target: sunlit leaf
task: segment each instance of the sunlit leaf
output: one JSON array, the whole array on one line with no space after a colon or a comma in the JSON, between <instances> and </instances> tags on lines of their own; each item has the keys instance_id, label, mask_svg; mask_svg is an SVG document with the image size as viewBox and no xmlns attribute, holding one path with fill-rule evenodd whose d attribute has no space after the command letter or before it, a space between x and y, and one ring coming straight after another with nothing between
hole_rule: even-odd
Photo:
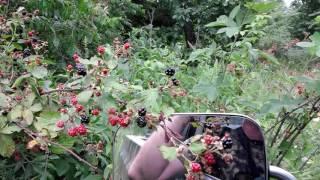
<instances>
[{"instance_id":1,"label":"sunlit leaf","mask_svg":"<svg viewBox=\"0 0 320 180\"><path fill-rule=\"evenodd\" d=\"M42 106L41 103L37 103L33 105L30 107L30 110L33 112L38 112L42 110Z\"/></svg>"},{"instance_id":2,"label":"sunlit leaf","mask_svg":"<svg viewBox=\"0 0 320 180\"><path fill-rule=\"evenodd\" d=\"M231 11L229 16L231 19L235 18L235 16L239 13L240 7L240 5L239 5L235 7L234 7L232 11Z\"/></svg>"},{"instance_id":3,"label":"sunlit leaf","mask_svg":"<svg viewBox=\"0 0 320 180\"><path fill-rule=\"evenodd\" d=\"M78 101L80 103L86 104L90 99L93 93L93 91L91 90L87 90L83 91L77 95Z\"/></svg>"},{"instance_id":4,"label":"sunlit leaf","mask_svg":"<svg viewBox=\"0 0 320 180\"><path fill-rule=\"evenodd\" d=\"M315 46L315 44L311 42L299 42L295 45L302 47L311 47Z\"/></svg>"},{"instance_id":5,"label":"sunlit leaf","mask_svg":"<svg viewBox=\"0 0 320 180\"><path fill-rule=\"evenodd\" d=\"M15 106L13 109L12 109L8 115L9 119L12 121L19 121L22 116L23 107L20 105Z\"/></svg>"},{"instance_id":6,"label":"sunlit leaf","mask_svg":"<svg viewBox=\"0 0 320 180\"><path fill-rule=\"evenodd\" d=\"M198 142L193 142L189 147L190 150L194 153L199 154L201 153L206 149L204 145L202 144L204 143Z\"/></svg>"},{"instance_id":7,"label":"sunlit leaf","mask_svg":"<svg viewBox=\"0 0 320 180\"><path fill-rule=\"evenodd\" d=\"M14 153L15 149L15 144L11 137L12 136L1 134L0 135L0 143L1 141L0 150L0 155L4 157L9 157Z\"/></svg>"},{"instance_id":8,"label":"sunlit leaf","mask_svg":"<svg viewBox=\"0 0 320 180\"><path fill-rule=\"evenodd\" d=\"M39 79L41 79L47 76L48 75L48 71L45 67L41 66L38 66L34 68L31 72L31 74L35 77Z\"/></svg>"},{"instance_id":9,"label":"sunlit leaf","mask_svg":"<svg viewBox=\"0 0 320 180\"><path fill-rule=\"evenodd\" d=\"M170 147L164 146L160 146L160 150L164 159L171 160L177 159L176 158L176 147Z\"/></svg>"}]
</instances>

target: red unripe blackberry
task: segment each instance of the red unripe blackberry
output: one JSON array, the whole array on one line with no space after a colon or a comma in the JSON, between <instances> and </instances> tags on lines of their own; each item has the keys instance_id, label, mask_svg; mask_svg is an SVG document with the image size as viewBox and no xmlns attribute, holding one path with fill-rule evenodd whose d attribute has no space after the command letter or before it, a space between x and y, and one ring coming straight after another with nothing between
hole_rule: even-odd
<instances>
[{"instance_id":1,"label":"red unripe blackberry","mask_svg":"<svg viewBox=\"0 0 320 180\"><path fill-rule=\"evenodd\" d=\"M87 133L87 128L82 124L80 124L77 128L77 132L81 135L86 135Z\"/></svg>"},{"instance_id":2,"label":"red unripe blackberry","mask_svg":"<svg viewBox=\"0 0 320 180\"><path fill-rule=\"evenodd\" d=\"M126 42L128 43L125 43L123 47L125 48L123 49L127 49L126 50L130 48L131 47L130 43Z\"/></svg>"},{"instance_id":3,"label":"red unripe blackberry","mask_svg":"<svg viewBox=\"0 0 320 180\"><path fill-rule=\"evenodd\" d=\"M198 163L193 162L191 165L191 170L193 173L197 173L201 171L201 165Z\"/></svg>"},{"instance_id":4,"label":"red unripe blackberry","mask_svg":"<svg viewBox=\"0 0 320 180\"><path fill-rule=\"evenodd\" d=\"M64 121L62 120L60 120L56 122L56 126L59 128L63 128L64 126Z\"/></svg>"},{"instance_id":5,"label":"red unripe blackberry","mask_svg":"<svg viewBox=\"0 0 320 180\"><path fill-rule=\"evenodd\" d=\"M76 107L76 112L81 112L84 108L81 104L77 104Z\"/></svg>"},{"instance_id":6,"label":"red unripe blackberry","mask_svg":"<svg viewBox=\"0 0 320 180\"><path fill-rule=\"evenodd\" d=\"M68 135L72 137L74 137L78 135L78 132L76 127L68 129Z\"/></svg>"}]
</instances>

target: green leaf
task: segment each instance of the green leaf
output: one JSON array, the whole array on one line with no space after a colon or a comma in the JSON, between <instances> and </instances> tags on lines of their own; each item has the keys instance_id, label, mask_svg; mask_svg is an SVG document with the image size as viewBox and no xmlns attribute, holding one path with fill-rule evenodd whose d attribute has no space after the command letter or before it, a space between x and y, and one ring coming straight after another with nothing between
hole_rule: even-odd
<instances>
[{"instance_id":1,"label":"green leaf","mask_svg":"<svg viewBox=\"0 0 320 180\"><path fill-rule=\"evenodd\" d=\"M60 113L53 111L45 111L40 114L40 117L36 117L37 120L33 122L34 127L43 135L49 136L53 138L57 136L57 129L55 124L57 120L59 120L61 116Z\"/></svg>"},{"instance_id":2,"label":"green leaf","mask_svg":"<svg viewBox=\"0 0 320 180\"><path fill-rule=\"evenodd\" d=\"M111 59L107 62L108 68L113 69L116 67L117 67L118 63L118 61L114 59Z\"/></svg>"},{"instance_id":3,"label":"green leaf","mask_svg":"<svg viewBox=\"0 0 320 180\"><path fill-rule=\"evenodd\" d=\"M240 27L227 27L226 30L226 35L230 38L235 35L238 34L240 29L238 28Z\"/></svg>"},{"instance_id":4,"label":"green leaf","mask_svg":"<svg viewBox=\"0 0 320 180\"><path fill-rule=\"evenodd\" d=\"M154 89L150 89L146 90L143 92L144 102L145 107L149 109L153 112L159 112L160 110L159 105L161 102L159 100L159 96L158 89L156 88L152 88Z\"/></svg>"},{"instance_id":5,"label":"green leaf","mask_svg":"<svg viewBox=\"0 0 320 180\"><path fill-rule=\"evenodd\" d=\"M215 83L200 83L196 85L195 85L193 89L193 92L199 93L200 94L205 95L210 102L214 101L217 97L218 95L218 91L217 87Z\"/></svg>"},{"instance_id":6,"label":"green leaf","mask_svg":"<svg viewBox=\"0 0 320 180\"><path fill-rule=\"evenodd\" d=\"M25 109L22 114L22 116L24 120L29 125L31 125L33 121L33 117L34 119L32 111L28 109Z\"/></svg>"},{"instance_id":7,"label":"green leaf","mask_svg":"<svg viewBox=\"0 0 320 180\"><path fill-rule=\"evenodd\" d=\"M33 112L38 112L42 110L42 106L41 103L37 103L33 105L30 107L30 110Z\"/></svg>"},{"instance_id":8,"label":"green leaf","mask_svg":"<svg viewBox=\"0 0 320 180\"><path fill-rule=\"evenodd\" d=\"M7 98L7 96L5 94L1 93L0 94L0 107L6 107L8 103Z\"/></svg>"},{"instance_id":9,"label":"green leaf","mask_svg":"<svg viewBox=\"0 0 320 180\"><path fill-rule=\"evenodd\" d=\"M83 91L77 95L77 98L80 103L86 104L90 99L93 93L93 91L91 90L87 90Z\"/></svg>"},{"instance_id":10,"label":"green leaf","mask_svg":"<svg viewBox=\"0 0 320 180\"><path fill-rule=\"evenodd\" d=\"M278 6L278 3L276 2L248 2L245 4L245 8L246 7L255 11L259 13L266 13L274 9Z\"/></svg>"},{"instance_id":11,"label":"green leaf","mask_svg":"<svg viewBox=\"0 0 320 180\"><path fill-rule=\"evenodd\" d=\"M69 148L73 147L74 143L75 143L76 139L69 136L65 134L60 134L56 141L58 143L61 145L62 145L67 148ZM50 151L51 149L52 153L57 154L62 154L66 151L65 150L58 146L54 145L53 144L50 148Z\"/></svg>"},{"instance_id":12,"label":"green leaf","mask_svg":"<svg viewBox=\"0 0 320 180\"><path fill-rule=\"evenodd\" d=\"M60 177L64 175L69 171L70 167L69 163L68 163L64 161L59 159L59 160L54 161L55 167L56 167L56 171L59 177Z\"/></svg>"},{"instance_id":13,"label":"green leaf","mask_svg":"<svg viewBox=\"0 0 320 180\"><path fill-rule=\"evenodd\" d=\"M32 75L29 74L25 74L27 75L23 75L17 78L12 86L12 88L17 87L26 79L30 77Z\"/></svg>"},{"instance_id":14,"label":"green leaf","mask_svg":"<svg viewBox=\"0 0 320 180\"><path fill-rule=\"evenodd\" d=\"M260 56L265 59L270 63L272 63L278 65L280 64L278 60L273 56L263 51L260 50L258 51Z\"/></svg>"},{"instance_id":15,"label":"green leaf","mask_svg":"<svg viewBox=\"0 0 320 180\"><path fill-rule=\"evenodd\" d=\"M176 148L174 147L169 147L162 145L161 147L160 145L160 150L164 159L171 160L169 161L176 159Z\"/></svg>"},{"instance_id":16,"label":"green leaf","mask_svg":"<svg viewBox=\"0 0 320 180\"><path fill-rule=\"evenodd\" d=\"M198 142L193 142L195 143L191 143L191 145L189 147L190 150L195 153L198 154L202 153L206 148L205 147L203 144L204 143Z\"/></svg>"},{"instance_id":17,"label":"green leaf","mask_svg":"<svg viewBox=\"0 0 320 180\"><path fill-rule=\"evenodd\" d=\"M229 18L234 19L237 14L238 14L240 9L240 5L239 5L235 7L234 7L232 11L230 13Z\"/></svg>"},{"instance_id":18,"label":"green leaf","mask_svg":"<svg viewBox=\"0 0 320 180\"><path fill-rule=\"evenodd\" d=\"M227 22L229 21L229 17L225 15L221 15L223 16L219 16L215 22L212 22L204 26L207 27L217 27L226 26Z\"/></svg>"},{"instance_id":19,"label":"green leaf","mask_svg":"<svg viewBox=\"0 0 320 180\"><path fill-rule=\"evenodd\" d=\"M109 92L113 90L119 91L122 92L127 92L128 90L126 86L116 81L114 77L108 77L105 81L104 83L106 87L108 93Z\"/></svg>"},{"instance_id":20,"label":"green leaf","mask_svg":"<svg viewBox=\"0 0 320 180\"><path fill-rule=\"evenodd\" d=\"M212 53L213 55L213 51L214 49L212 48L205 48L201 49L197 49L193 51L192 52L189 57L187 61L188 62L192 62L200 60L204 61L206 60L210 60L211 58Z\"/></svg>"},{"instance_id":21,"label":"green leaf","mask_svg":"<svg viewBox=\"0 0 320 180\"><path fill-rule=\"evenodd\" d=\"M10 111L8 115L9 119L9 120L17 122L17 121L21 119L18 119L22 117L23 107L20 105L15 106L11 111Z\"/></svg>"},{"instance_id":22,"label":"green leaf","mask_svg":"<svg viewBox=\"0 0 320 180\"><path fill-rule=\"evenodd\" d=\"M315 32L314 34L310 36L310 38L315 45L320 46L320 32Z\"/></svg>"},{"instance_id":23,"label":"green leaf","mask_svg":"<svg viewBox=\"0 0 320 180\"><path fill-rule=\"evenodd\" d=\"M297 45L297 46L306 48L307 47L311 47L315 46L315 44L311 42L299 42L295 44Z\"/></svg>"},{"instance_id":24,"label":"green leaf","mask_svg":"<svg viewBox=\"0 0 320 180\"><path fill-rule=\"evenodd\" d=\"M31 72L31 74L35 77L39 79L41 79L47 76L48 74L48 72L46 68L42 66L36 66Z\"/></svg>"},{"instance_id":25,"label":"green leaf","mask_svg":"<svg viewBox=\"0 0 320 180\"><path fill-rule=\"evenodd\" d=\"M29 94L28 95L25 99L24 98L23 105L28 108L32 105L34 100L35 100L36 96L34 93L31 93Z\"/></svg>"},{"instance_id":26,"label":"green leaf","mask_svg":"<svg viewBox=\"0 0 320 180\"><path fill-rule=\"evenodd\" d=\"M319 46L316 52L316 54L319 58L320 56L320 48Z\"/></svg>"},{"instance_id":27,"label":"green leaf","mask_svg":"<svg viewBox=\"0 0 320 180\"><path fill-rule=\"evenodd\" d=\"M15 149L15 144L11 137L12 136L1 134L0 135L0 143L1 141L0 150L0 155L4 157L9 157L14 153Z\"/></svg>"},{"instance_id":28,"label":"green leaf","mask_svg":"<svg viewBox=\"0 0 320 180\"><path fill-rule=\"evenodd\" d=\"M104 178L100 175L91 175L87 176L84 180L101 180Z\"/></svg>"},{"instance_id":29,"label":"green leaf","mask_svg":"<svg viewBox=\"0 0 320 180\"><path fill-rule=\"evenodd\" d=\"M14 125L9 125L11 126L7 126L5 127L0 129L0 134L12 134L12 133L21 131L21 130L18 126Z\"/></svg>"}]
</instances>

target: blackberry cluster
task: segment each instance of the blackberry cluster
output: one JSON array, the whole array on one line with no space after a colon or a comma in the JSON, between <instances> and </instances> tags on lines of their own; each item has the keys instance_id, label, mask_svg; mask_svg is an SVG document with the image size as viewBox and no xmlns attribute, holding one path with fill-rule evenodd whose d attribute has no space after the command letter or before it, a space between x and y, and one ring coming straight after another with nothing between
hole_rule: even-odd
<instances>
[{"instance_id":1,"label":"blackberry cluster","mask_svg":"<svg viewBox=\"0 0 320 180\"><path fill-rule=\"evenodd\" d=\"M174 86L179 86L180 82L180 81L175 78L172 78L171 80Z\"/></svg>"},{"instance_id":2,"label":"blackberry cluster","mask_svg":"<svg viewBox=\"0 0 320 180\"><path fill-rule=\"evenodd\" d=\"M141 116L145 116L147 111L146 110L145 108L142 108L138 110L138 115Z\"/></svg>"},{"instance_id":3,"label":"blackberry cluster","mask_svg":"<svg viewBox=\"0 0 320 180\"><path fill-rule=\"evenodd\" d=\"M168 76L174 76L175 72L175 69L171 68L169 68L165 70L165 74Z\"/></svg>"},{"instance_id":4,"label":"blackberry cluster","mask_svg":"<svg viewBox=\"0 0 320 180\"><path fill-rule=\"evenodd\" d=\"M25 50L24 48L23 54L23 58L25 58L31 55L31 50L27 48Z\"/></svg>"},{"instance_id":5,"label":"blackberry cluster","mask_svg":"<svg viewBox=\"0 0 320 180\"><path fill-rule=\"evenodd\" d=\"M90 122L90 118L88 116L84 115L80 115L81 123L84 124L88 124Z\"/></svg>"},{"instance_id":6,"label":"blackberry cluster","mask_svg":"<svg viewBox=\"0 0 320 180\"><path fill-rule=\"evenodd\" d=\"M146 126L147 124L147 123L144 116L139 116L136 121L137 121L137 125L142 128Z\"/></svg>"},{"instance_id":7,"label":"blackberry cluster","mask_svg":"<svg viewBox=\"0 0 320 180\"><path fill-rule=\"evenodd\" d=\"M233 143L231 138L229 137L227 138L222 141L223 147L224 149L228 149L232 148Z\"/></svg>"},{"instance_id":8,"label":"blackberry cluster","mask_svg":"<svg viewBox=\"0 0 320 180\"><path fill-rule=\"evenodd\" d=\"M77 73L78 75L85 76L87 75L87 72L85 66L82 64L78 64L76 65Z\"/></svg>"},{"instance_id":9,"label":"blackberry cluster","mask_svg":"<svg viewBox=\"0 0 320 180\"><path fill-rule=\"evenodd\" d=\"M145 116L147 112L145 108L142 108L138 110L138 116L136 120L138 126L142 128L146 126L147 124L147 120L146 122Z\"/></svg>"}]
</instances>

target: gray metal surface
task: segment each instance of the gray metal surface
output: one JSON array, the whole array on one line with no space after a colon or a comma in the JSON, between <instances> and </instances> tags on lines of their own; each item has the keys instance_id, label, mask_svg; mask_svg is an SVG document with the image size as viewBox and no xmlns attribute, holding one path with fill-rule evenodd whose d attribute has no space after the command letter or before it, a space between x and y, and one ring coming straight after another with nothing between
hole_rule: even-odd
<instances>
[{"instance_id":1,"label":"gray metal surface","mask_svg":"<svg viewBox=\"0 0 320 180\"><path fill-rule=\"evenodd\" d=\"M283 180L296 180L296 179L292 174L285 170L281 168L274 166L269 166L270 176L273 177Z\"/></svg>"}]
</instances>

